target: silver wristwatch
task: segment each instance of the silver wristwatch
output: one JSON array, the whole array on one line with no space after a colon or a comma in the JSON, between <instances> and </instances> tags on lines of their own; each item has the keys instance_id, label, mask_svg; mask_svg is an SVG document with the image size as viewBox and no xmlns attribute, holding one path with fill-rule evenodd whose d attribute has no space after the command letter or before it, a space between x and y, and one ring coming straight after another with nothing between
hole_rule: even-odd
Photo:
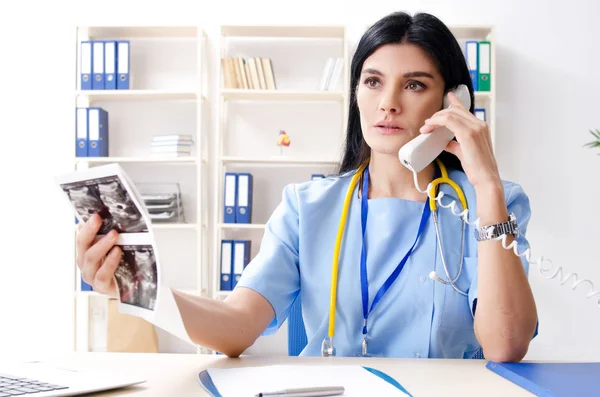
<instances>
[{"instance_id":1,"label":"silver wristwatch","mask_svg":"<svg viewBox=\"0 0 600 397\"><path fill-rule=\"evenodd\" d=\"M477 241L491 240L500 236L504 234L511 234L515 236L515 239L519 235L517 222L514 213L510 213L508 221L501 223L482 227L475 229L474 233Z\"/></svg>"}]
</instances>

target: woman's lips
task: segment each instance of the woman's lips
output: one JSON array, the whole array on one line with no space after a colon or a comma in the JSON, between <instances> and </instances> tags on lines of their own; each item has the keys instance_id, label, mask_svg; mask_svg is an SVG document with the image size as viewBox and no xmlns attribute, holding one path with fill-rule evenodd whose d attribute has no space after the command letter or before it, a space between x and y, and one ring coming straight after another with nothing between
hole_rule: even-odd
<instances>
[{"instance_id":1,"label":"woman's lips","mask_svg":"<svg viewBox=\"0 0 600 397\"><path fill-rule=\"evenodd\" d=\"M378 132L379 133L383 135L392 135L400 133L404 131L404 129L399 127L392 127L376 126L375 128Z\"/></svg>"}]
</instances>

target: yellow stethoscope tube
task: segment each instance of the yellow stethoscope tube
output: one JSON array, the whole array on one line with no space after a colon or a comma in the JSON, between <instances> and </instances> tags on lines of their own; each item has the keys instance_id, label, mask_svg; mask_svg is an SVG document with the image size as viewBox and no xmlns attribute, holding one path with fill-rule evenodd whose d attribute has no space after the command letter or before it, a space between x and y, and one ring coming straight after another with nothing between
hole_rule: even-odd
<instances>
[{"instance_id":1,"label":"yellow stethoscope tube","mask_svg":"<svg viewBox=\"0 0 600 397\"><path fill-rule=\"evenodd\" d=\"M322 352L324 356L329 356L334 355L333 340L335 332L335 326L339 261L341 246L347 220L348 213L353 193L357 183L368 163L368 161L358 168L357 172L353 176L347 191L337 233L332 262L332 273L330 293L330 301L329 320L328 337L323 341ZM444 284L451 284L458 293L465 294L456 287L455 282L460 277L462 266L462 252L464 245L464 235L465 221L462 222L461 263L457 276L453 279L449 276L441 245L441 241L437 219L437 200L430 199L429 204L433 214L436 232L440 246L440 252L448 280L437 279ZM429 195L434 198L438 186L443 183L448 183L457 194L463 209L467 209L466 199L462 190L456 183L449 178L446 168L440 160L436 158L436 162L441 172L441 177L435 179L431 184ZM368 194L368 192L363 192L363 194Z\"/></svg>"},{"instance_id":2,"label":"yellow stethoscope tube","mask_svg":"<svg viewBox=\"0 0 600 397\"><path fill-rule=\"evenodd\" d=\"M330 296L330 310L329 317L330 319L328 333L330 339L333 338L335 327L335 315L337 298L338 270L340 252L341 244L345 228L348 212L354 189L368 162L359 167L356 173L352 178L345 199L335 244L332 267L332 276Z\"/></svg>"}]
</instances>

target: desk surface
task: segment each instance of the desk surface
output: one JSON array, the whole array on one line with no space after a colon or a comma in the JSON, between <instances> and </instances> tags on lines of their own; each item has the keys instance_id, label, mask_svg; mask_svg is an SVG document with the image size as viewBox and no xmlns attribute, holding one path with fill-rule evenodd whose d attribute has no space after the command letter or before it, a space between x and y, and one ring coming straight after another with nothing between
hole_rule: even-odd
<instances>
[{"instance_id":1,"label":"desk surface","mask_svg":"<svg viewBox=\"0 0 600 397\"><path fill-rule=\"evenodd\" d=\"M415 397L426 396L458 396L462 397L475 396L508 396L517 397L534 395L500 377L485 367L486 360L421 359L347 358L269 357L246 356L235 359L212 355L178 354L83 353L77 353L59 357L48 358L48 361L65 365L79 365L88 369L115 370L121 372L134 370L144 376L147 381L142 384L110 392L94 394L94 396L114 396L119 395L136 397L141 396L208 396L197 381L197 374L204 369L214 367L223 368L285 364L305 365L309 364L328 365L341 365L352 364L367 365L385 372L397 380Z\"/></svg>"}]
</instances>

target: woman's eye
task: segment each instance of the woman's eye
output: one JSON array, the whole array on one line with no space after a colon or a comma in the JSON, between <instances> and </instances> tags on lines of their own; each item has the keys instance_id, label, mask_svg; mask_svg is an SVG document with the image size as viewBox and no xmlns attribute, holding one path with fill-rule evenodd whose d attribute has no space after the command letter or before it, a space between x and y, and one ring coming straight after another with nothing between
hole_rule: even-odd
<instances>
[{"instance_id":1,"label":"woman's eye","mask_svg":"<svg viewBox=\"0 0 600 397\"><path fill-rule=\"evenodd\" d=\"M365 84L369 87L373 88L377 86L379 83L377 79L373 77L370 77L365 80Z\"/></svg>"},{"instance_id":2,"label":"woman's eye","mask_svg":"<svg viewBox=\"0 0 600 397\"><path fill-rule=\"evenodd\" d=\"M407 88L412 91L418 91L425 88L425 87L422 83L415 81L413 81L408 83Z\"/></svg>"}]
</instances>

